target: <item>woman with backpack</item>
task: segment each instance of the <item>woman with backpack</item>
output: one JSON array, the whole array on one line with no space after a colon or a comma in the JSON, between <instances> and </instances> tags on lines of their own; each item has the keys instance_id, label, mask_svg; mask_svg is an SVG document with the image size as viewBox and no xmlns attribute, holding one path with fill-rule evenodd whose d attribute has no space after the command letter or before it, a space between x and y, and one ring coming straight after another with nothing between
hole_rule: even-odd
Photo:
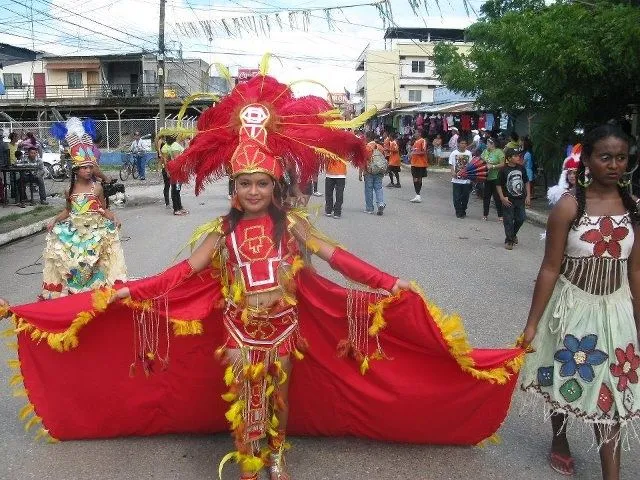
<instances>
[{"instance_id":1,"label":"woman with backpack","mask_svg":"<svg viewBox=\"0 0 640 480\"><path fill-rule=\"evenodd\" d=\"M365 209L365 213L372 214L376 213L381 217L386 206L383 196L382 181L387 171L388 163L384 156L383 145L376 138L372 132L368 136L369 141L367 148L369 156L369 160L365 169L359 169L359 181L362 181L364 177ZM374 208L373 196L375 191L377 211Z\"/></svg>"}]
</instances>

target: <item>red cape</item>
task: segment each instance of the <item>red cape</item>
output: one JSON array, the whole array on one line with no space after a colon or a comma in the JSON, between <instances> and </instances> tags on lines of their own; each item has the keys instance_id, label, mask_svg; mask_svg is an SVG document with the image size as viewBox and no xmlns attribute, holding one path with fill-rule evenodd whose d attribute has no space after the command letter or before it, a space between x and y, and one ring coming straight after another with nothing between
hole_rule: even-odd
<instances>
[{"instance_id":1,"label":"red cape","mask_svg":"<svg viewBox=\"0 0 640 480\"><path fill-rule=\"evenodd\" d=\"M383 312L386 326L380 333L381 346L389 359L371 361L369 371L363 376L356 361L337 357L336 344L347 335L346 290L306 268L296 275L300 330L311 346L303 361L296 362L290 384L290 412L288 432L294 435L356 436L388 441L439 444L475 444L493 435L506 417L523 354L521 349L470 349L459 318L446 316L415 292L404 292L387 304ZM224 391L223 368L214 357L214 351L226 338L222 321L220 287L209 270L191 278L170 293L169 318L191 319L173 326L180 335L170 334L170 363L166 370L157 369L147 378L140 369L133 378L128 375L133 358L133 309L122 304L105 305L108 292L82 294L10 308L18 328L18 361L12 364L21 371L11 381L18 390L22 379L29 401L21 413L26 422L32 414L32 424L42 422L40 433L61 440L175 433L214 433L229 429L223 413L228 406L220 396Z\"/></svg>"}]
</instances>

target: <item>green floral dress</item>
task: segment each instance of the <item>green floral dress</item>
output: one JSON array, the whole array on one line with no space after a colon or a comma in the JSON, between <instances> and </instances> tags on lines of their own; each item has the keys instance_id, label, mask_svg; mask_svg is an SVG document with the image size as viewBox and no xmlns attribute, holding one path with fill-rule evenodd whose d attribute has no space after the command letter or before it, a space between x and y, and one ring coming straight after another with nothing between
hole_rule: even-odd
<instances>
[{"instance_id":1,"label":"green floral dress","mask_svg":"<svg viewBox=\"0 0 640 480\"><path fill-rule=\"evenodd\" d=\"M112 221L104 217L104 211L94 193L71 194L71 211L67 220L57 223L48 235L43 256L44 261L42 299L48 299L89 290L105 286L111 286L120 281L126 281L127 275L126 266L117 228Z\"/></svg>"},{"instance_id":2,"label":"green floral dress","mask_svg":"<svg viewBox=\"0 0 640 480\"><path fill-rule=\"evenodd\" d=\"M640 416L640 387L638 374L640 359L628 277L628 259L633 246L634 234L629 215L605 216L589 216L585 214L578 224L572 227L569 233L560 275L552 295L539 323L532 346L535 351L527 356L526 364L521 373L521 389L542 396L551 411L564 413L591 423L599 424L606 438L607 427L619 423L624 425Z\"/></svg>"}]
</instances>

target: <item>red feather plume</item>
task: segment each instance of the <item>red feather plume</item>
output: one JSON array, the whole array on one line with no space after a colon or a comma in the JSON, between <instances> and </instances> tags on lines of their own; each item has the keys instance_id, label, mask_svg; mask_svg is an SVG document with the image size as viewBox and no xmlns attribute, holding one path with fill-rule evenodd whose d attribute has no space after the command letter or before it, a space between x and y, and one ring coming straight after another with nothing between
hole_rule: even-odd
<instances>
[{"instance_id":1,"label":"red feather plume","mask_svg":"<svg viewBox=\"0 0 640 480\"><path fill-rule=\"evenodd\" d=\"M201 115L197 125L198 132L182 155L168 164L169 174L178 182L185 182L194 175L196 195L203 190L205 183L218 179L228 174L228 164L239 144L239 132L242 125L239 114L244 107L253 103L261 104L269 110L270 117L266 125L267 135L266 146L272 155L295 162L302 182L324 169L329 157L317 152L314 148L322 149L349 161L357 167L365 167L367 158L365 143L351 132L327 126L326 122L334 118L325 114L334 109L328 101L316 96L307 96L295 98L290 87L269 76L257 76L247 82L237 85L231 93Z\"/></svg>"}]
</instances>

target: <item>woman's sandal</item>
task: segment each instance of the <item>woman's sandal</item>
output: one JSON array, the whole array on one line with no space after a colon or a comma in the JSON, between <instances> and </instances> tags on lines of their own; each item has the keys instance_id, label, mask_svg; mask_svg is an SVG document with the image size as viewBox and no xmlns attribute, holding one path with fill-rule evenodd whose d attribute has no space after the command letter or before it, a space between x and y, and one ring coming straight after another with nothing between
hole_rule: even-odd
<instances>
[{"instance_id":1,"label":"woman's sandal","mask_svg":"<svg viewBox=\"0 0 640 480\"><path fill-rule=\"evenodd\" d=\"M570 456L560 454L555 452L551 452L549 459L549 464L552 469L558 473L567 476L573 476L575 473L575 464L574 459Z\"/></svg>"}]
</instances>

